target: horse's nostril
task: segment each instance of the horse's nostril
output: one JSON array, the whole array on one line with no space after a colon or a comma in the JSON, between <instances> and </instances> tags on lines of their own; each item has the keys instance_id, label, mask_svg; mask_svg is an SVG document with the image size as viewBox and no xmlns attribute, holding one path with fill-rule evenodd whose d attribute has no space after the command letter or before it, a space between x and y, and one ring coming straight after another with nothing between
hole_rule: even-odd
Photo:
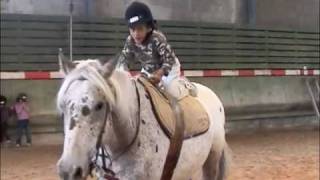
<instances>
[{"instance_id":1,"label":"horse's nostril","mask_svg":"<svg viewBox=\"0 0 320 180\"><path fill-rule=\"evenodd\" d=\"M58 173L60 177L60 179L64 180L68 180L69 178L69 173L67 173L63 167L63 164L61 160L60 159L57 165L58 169Z\"/></svg>"},{"instance_id":2,"label":"horse's nostril","mask_svg":"<svg viewBox=\"0 0 320 180\"><path fill-rule=\"evenodd\" d=\"M69 174L65 172L65 174L64 172L62 176L63 180L68 180L69 175L67 175Z\"/></svg>"},{"instance_id":3,"label":"horse's nostril","mask_svg":"<svg viewBox=\"0 0 320 180\"><path fill-rule=\"evenodd\" d=\"M69 176L67 172L65 172L59 171L59 173L60 179L64 180L68 180L69 178Z\"/></svg>"},{"instance_id":4,"label":"horse's nostril","mask_svg":"<svg viewBox=\"0 0 320 180\"><path fill-rule=\"evenodd\" d=\"M74 178L82 178L83 171L81 167L77 167L75 170L74 174Z\"/></svg>"}]
</instances>

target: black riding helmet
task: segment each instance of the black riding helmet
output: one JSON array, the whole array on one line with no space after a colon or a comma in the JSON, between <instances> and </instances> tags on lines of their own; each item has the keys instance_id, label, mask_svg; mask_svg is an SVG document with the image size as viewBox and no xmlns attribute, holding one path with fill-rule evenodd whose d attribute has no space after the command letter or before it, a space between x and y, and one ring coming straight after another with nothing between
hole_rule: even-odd
<instances>
[{"instance_id":1,"label":"black riding helmet","mask_svg":"<svg viewBox=\"0 0 320 180\"><path fill-rule=\"evenodd\" d=\"M4 95L0 95L0 105L6 105L7 101L7 99Z\"/></svg>"},{"instance_id":2,"label":"black riding helmet","mask_svg":"<svg viewBox=\"0 0 320 180\"><path fill-rule=\"evenodd\" d=\"M155 29L155 24L156 22L153 17L151 11L147 5L143 3L139 2L132 2L134 3L130 4L125 13L125 18L129 27L131 28L138 24L145 24L149 26L153 29Z\"/></svg>"},{"instance_id":3,"label":"black riding helmet","mask_svg":"<svg viewBox=\"0 0 320 180\"><path fill-rule=\"evenodd\" d=\"M16 99L17 102L21 101L19 100L26 101L27 101L28 97L26 93L19 93Z\"/></svg>"}]
</instances>

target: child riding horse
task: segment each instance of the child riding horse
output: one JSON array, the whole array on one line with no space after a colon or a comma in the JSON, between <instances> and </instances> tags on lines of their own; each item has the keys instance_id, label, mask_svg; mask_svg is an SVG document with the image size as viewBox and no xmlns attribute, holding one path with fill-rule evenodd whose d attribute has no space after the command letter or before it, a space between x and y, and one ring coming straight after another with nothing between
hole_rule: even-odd
<instances>
[{"instance_id":1,"label":"child riding horse","mask_svg":"<svg viewBox=\"0 0 320 180\"><path fill-rule=\"evenodd\" d=\"M177 88L171 88L174 82L180 78L180 62L179 61L163 33L157 30L156 23L148 6L140 2L133 2L127 9L125 13L125 19L128 25L130 34L127 38L123 49L120 58L119 68L128 70L128 64L137 61L142 65L141 73L145 76L147 76L152 83L157 86L161 82L165 90L174 97L179 98L184 95L180 92L177 93ZM187 83L188 81L180 79Z\"/></svg>"}]
</instances>

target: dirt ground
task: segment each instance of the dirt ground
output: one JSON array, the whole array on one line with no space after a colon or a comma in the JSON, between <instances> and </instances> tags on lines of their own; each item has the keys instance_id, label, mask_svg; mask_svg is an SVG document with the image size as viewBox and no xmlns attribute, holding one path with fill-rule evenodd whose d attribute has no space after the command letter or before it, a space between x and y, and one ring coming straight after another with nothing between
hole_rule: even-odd
<instances>
[{"instance_id":1,"label":"dirt ground","mask_svg":"<svg viewBox=\"0 0 320 180\"><path fill-rule=\"evenodd\" d=\"M315 131L302 131L300 132L279 132L244 135L235 135L228 137L228 141L233 153L233 161L228 180L319 180L319 132ZM11 180L15 179L22 180L52 180L57 179L55 165L61 152L61 146L50 146L39 146L15 148L13 147L1 147L1 180Z\"/></svg>"}]
</instances>

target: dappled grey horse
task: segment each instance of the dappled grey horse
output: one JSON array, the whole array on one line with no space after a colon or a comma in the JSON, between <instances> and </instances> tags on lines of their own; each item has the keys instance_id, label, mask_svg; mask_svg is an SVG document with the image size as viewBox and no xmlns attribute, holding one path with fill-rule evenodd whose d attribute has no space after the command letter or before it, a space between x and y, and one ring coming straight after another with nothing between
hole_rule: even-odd
<instances>
[{"instance_id":1,"label":"dappled grey horse","mask_svg":"<svg viewBox=\"0 0 320 180\"><path fill-rule=\"evenodd\" d=\"M91 60L83 61L77 65L61 56L59 56L62 68L66 76L58 94L57 102L59 111L64 116L64 129L65 135L63 153L57 165L60 177L65 180L78 179L86 179L90 173L90 165L97 152L97 145L102 144L106 149L112 163L108 163L108 168L114 172L116 177L122 180L160 180L170 141L161 128L157 121L150 102L141 86L127 72L116 69L116 60L111 60L106 63L102 63L97 60ZM223 105L215 93L205 86L195 83L198 90L197 98L207 112L210 120L210 126L207 132L201 135L185 140L183 144L179 160L173 175L173 180L194 180L198 179L217 180L225 179L227 148L227 144L225 140L225 118Z\"/></svg>"}]
</instances>

